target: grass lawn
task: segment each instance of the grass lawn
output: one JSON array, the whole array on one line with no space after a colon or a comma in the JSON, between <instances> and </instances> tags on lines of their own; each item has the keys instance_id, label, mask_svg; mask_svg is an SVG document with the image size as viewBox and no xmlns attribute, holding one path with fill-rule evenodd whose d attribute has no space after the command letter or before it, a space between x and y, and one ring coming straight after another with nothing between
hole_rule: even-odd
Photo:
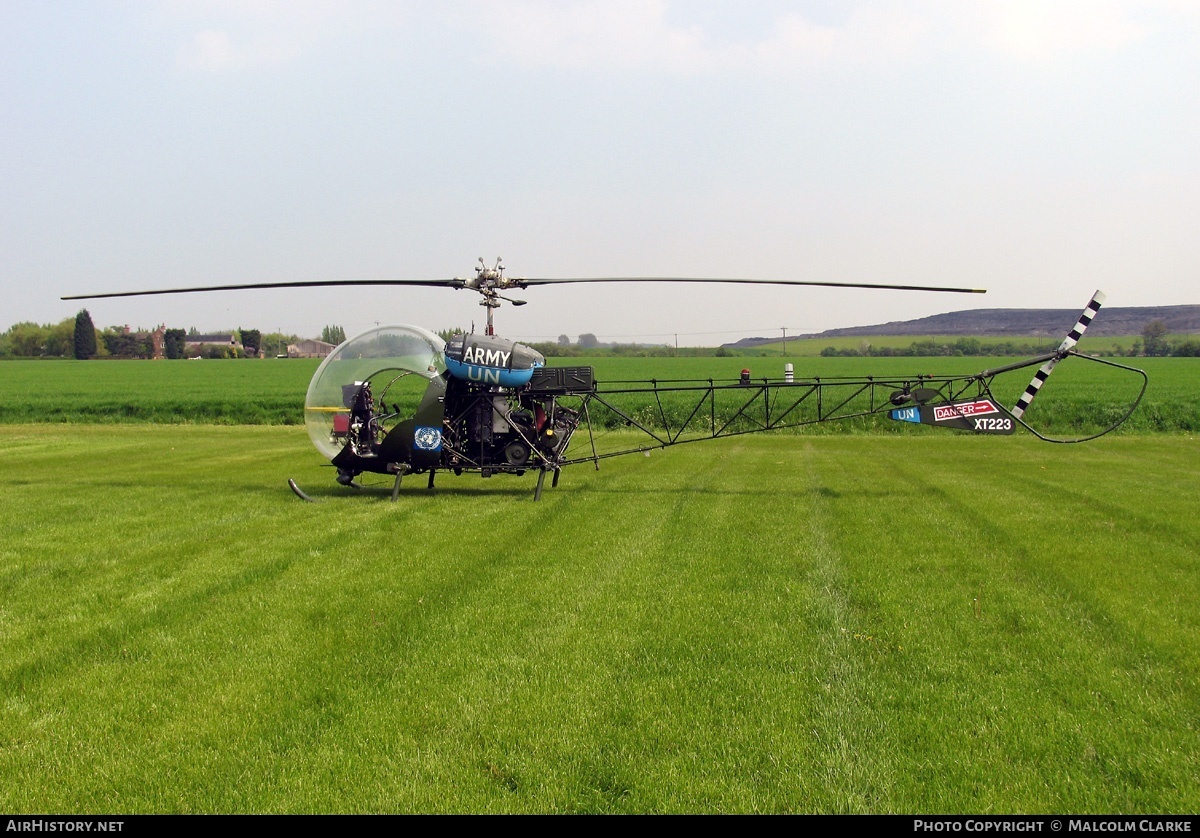
<instances>
[{"instance_id":1,"label":"grass lawn","mask_svg":"<svg viewBox=\"0 0 1200 838\"><path fill-rule=\"evenodd\" d=\"M433 495L415 478L393 505L385 483L357 495L335 485L300 427L0 425L5 480L0 484L0 810L12 812L1197 812L1200 803L1200 530L1200 451L1190 435L1117 436L1075 447L971 436L750 436L574 467L535 504L532 479L441 476ZM285 488L289 475L325 503L304 505Z\"/></svg>"}]
</instances>

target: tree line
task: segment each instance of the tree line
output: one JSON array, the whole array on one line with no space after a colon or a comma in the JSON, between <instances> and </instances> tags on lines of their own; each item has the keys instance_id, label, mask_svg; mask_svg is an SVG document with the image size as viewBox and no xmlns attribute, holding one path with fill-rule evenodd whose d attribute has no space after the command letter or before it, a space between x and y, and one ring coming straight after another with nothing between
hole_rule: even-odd
<instances>
[{"instance_id":1,"label":"tree line","mask_svg":"<svg viewBox=\"0 0 1200 838\"><path fill-rule=\"evenodd\" d=\"M153 358L153 346L149 334L118 325L97 329L86 309L56 324L17 323L0 335L0 358ZM951 341L915 340L908 347L872 346L865 340L856 348L824 347L821 356L919 357L972 356L1033 356L1056 350L1058 342L1002 341L988 344L972 336ZM664 345L626 344L604 344L589 332L573 342L564 334L553 342L529 342L530 346L548 357L566 357L604 354L649 357L711 354L711 350L691 347L680 350ZM1124 348L1114 344L1109 352L1095 347L1095 342L1089 342L1088 351L1110 355L1200 357L1200 338L1189 337L1172 341L1163 320L1155 320L1146 325L1140 337ZM264 334L259 330L239 328L232 332L242 346L209 345L198 352L205 358L226 358L281 355L287 353L287 347L300 341L300 337L276 332ZM187 338L200 333L193 327L188 330L173 328L164 330L163 347L165 357L172 360L186 357ZM321 340L337 345L346 340L345 330L332 324L323 328ZM437 333L446 339L463 329L442 329ZM731 355L735 352L721 347L716 354Z\"/></svg>"},{"instance_id":2,"label":"tree line","mask_svg":"<svg viewBox=\"0 0 1200 838\"><path fill-rule=\"evenodd\" d=\"M864 340L859 347L825 347L820 354L827 357L847 356L851 357L868 356L872 357L909 356L920 357L953 356L1012 356L1023 357L1040 355L1055 351L1061 343L1058 341L1044 343L1008 341L986 343L975 337L964 337L954 341L916 340L906 347L872 346ZM1091 341L1087 348L1093 354L1135 357L1139 356L1160 357L1170 356L1185 357L1200 357L1200 340L1189 338L1173 342L1168 339L1168 329L1162 320L1153 320L1144 327L1141 335L1125 349L1116 343L1108 351Z\"/></svg>"},{"instance_id":3,"label":"tree line","mask_svg":"<svg viewBox=\"0 0 1200 838\"><path fill-rule=\"evenodd\" d=\"M151 332L129 330L126 326L110 326L100 330L95 326L89 313L85 308L75 316L53 324L39 324L28 321L15 324L0 335L0 358L150 358L155 355ZM258 329L239 328L230 332L241 346L207 345L191 353L210 358L252 357L287 353L287 345L299 342L298 336L279 333L264 334ZM188 357L187 340L201 334L193 327L187 330L180 328L165 329L163 335L163 355L170 360Z\"/></svg>"}]
</instances>

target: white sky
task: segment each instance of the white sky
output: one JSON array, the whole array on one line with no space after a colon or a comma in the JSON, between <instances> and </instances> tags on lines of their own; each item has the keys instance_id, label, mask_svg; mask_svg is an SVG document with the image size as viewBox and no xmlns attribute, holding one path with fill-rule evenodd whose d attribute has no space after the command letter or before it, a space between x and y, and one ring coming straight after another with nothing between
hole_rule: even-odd
<instances>
[{"instance_id":1,"label":"white sky","mask_svg":"<svg viewBox=\"0 0 1200 838\"><path fill-rule=\"evenodd\" d=\"M1082 307L1099 287L1112 307L1195 303L1200 249L1200 2L1164 0L675 2L352 2L348 0L0 1L0 330L22 319L56 323L81 308L59 295L222 283L345 278L439 278L470 275L477 258L503 256L512 276L680 275L783 278L986 287L987 296L780 288L620 285L536 288L515 294L531 304L498 312L500 333L530 340L594 331L600 338L713 344L753 334L798 333L982 307ZM470 292L401 288L246 292L85 302L97 325L280 329L309 336L334 323L352 333L381 321L442 328L484 321Z\"/></svg>"}]
</instances>

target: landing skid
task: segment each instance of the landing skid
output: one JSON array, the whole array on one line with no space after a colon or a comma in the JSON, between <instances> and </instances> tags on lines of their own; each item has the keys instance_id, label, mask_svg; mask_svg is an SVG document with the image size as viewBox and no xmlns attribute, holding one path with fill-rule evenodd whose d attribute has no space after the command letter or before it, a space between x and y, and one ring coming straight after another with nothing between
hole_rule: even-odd
<instances>
[{"instance_id":1,"label":"landing skid","mask_svg":"<svg viewBox=\"0 0 1200 838\"><path fill-rule=\"evenodd\" d=\"M558 488L561 472L560 468L539 469L534 500L540 500L547 473L551 475L551 488ZM398 501L400 490L404 476L412 473L409 467L405 465L400 467L395 473L395 478L391 492L392 503ZM289 487L297 497L307 502L318 503L322 501L306 494L298 485L294 479L289 478L287 482ZM347 477L339 476L337 482L341 485L360 491L364 489L362 485ZM428 477L427 490L431 494L435 492L435 481L436 469L430 469Z\"/></svg>"},{"instance_id":2,"label":"landing skid","mask_svg":"<svg viewBox=\"0 0 1200 838\"><path fill-rule=\"evenodd\" d=\"M398 498L403 476L409 473L409 467L402 465L398 467L391 495L392 502L396 502ZM436 469L430 469L428 478L427 491L431 493L435 490L435 479Z\"/></svg>"},{"instance_id":3,"label":"landing skid","mask_svg":"<svg viewBox=\"0 0 1200 838\"><path fill-rule=\"evenodd\" d=\"M292 491L301 499L307 502L314 503L319 502L309 496L299 488L294 479L289 478L287 482Z\"/></svg>"},{"instance_id":4,"label":"landing skid","mask_svg":"<svg viewBox=\"0 0 1200 838\"><path fill-rule=\"evenodd\" d=\"M561 471L558 467L553 469L543 469L539 470L534 499L536 501L540 500L544 483L545 477L548 471L552 471L552 488L556 488L558 484Z\"/></svg>"}]
</instances>

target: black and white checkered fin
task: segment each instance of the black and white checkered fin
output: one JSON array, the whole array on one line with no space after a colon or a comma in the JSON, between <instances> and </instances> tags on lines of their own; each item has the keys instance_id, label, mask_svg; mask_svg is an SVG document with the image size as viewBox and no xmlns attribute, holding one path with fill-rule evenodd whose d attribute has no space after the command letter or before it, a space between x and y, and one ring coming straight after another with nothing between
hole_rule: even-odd
<instances>
[{"instance_id":1,"label":"black and white checkered fin","mask_svg":"<svg viewBox=\"0 0 1200 838\"><path fill-rule=\"evenodd\" d=\"M1058 349L1059 354L1072 349L1078 342L1105 300L1105 294L1098 290ZM1056 357L1044 362L1010 413L1015 417L1020 418L1028 407L1060 359Z\"/></svg>"}]
</instances>

